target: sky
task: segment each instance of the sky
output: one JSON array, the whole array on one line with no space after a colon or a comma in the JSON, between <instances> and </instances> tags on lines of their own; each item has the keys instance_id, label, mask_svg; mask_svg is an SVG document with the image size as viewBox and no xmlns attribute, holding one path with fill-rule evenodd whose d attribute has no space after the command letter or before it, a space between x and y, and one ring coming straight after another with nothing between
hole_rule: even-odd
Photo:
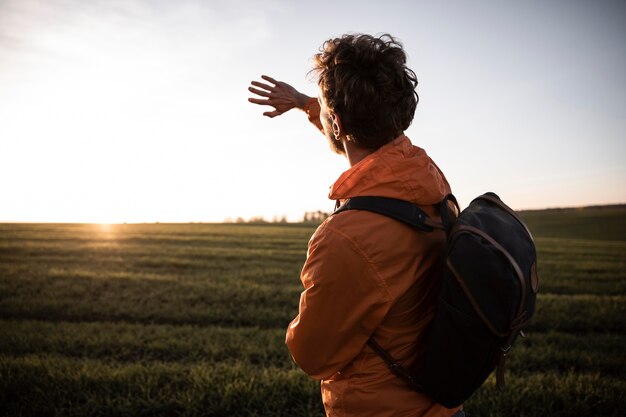
<instances>
[{"instance_id":1,"label":"sky","mask_svg":"<svg viewBox=\"0 0 626 417\"><path fill-rule=\"evenodd\" d=\"M297 109L271 120L261 115L268 109L247 102L249 83L266 73L313 97L319 93L314 79L307 75L313 56L325 40L346 33L392 34L403 43L412 69L417 73L419 101L414 121L406 133L415 145L422 147L444 171L462 207L484 191L496 191L514 210L626 203L626 2L605 0L499 1L330 1L96 0L0 0L0 222L212 222L238 218L287 216L298 221L305 211L331 211L335 203L328 199L328 188L349 165L345 159L330 152L326 140Z\"/></svg>"}]
</instances>

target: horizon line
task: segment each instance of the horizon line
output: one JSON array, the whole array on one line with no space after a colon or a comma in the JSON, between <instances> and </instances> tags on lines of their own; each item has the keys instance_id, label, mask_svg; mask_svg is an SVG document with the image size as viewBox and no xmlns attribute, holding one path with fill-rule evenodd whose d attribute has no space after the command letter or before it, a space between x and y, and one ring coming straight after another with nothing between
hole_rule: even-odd
<instances>
[{"instance_id":1,"label":"horizon line","mask_svg":"<svg viewBox=\"0 0 626 417\"><path fill-rule=\"evenodd\" d=\"M229 220L225 219L218 221L193 220L179 221L132 221L110 222L69 221L31 221L9 220L0 220L0 224L60 224L93 225L113 225L132 224L136 225L147 224L239 224L314 224L318 223L314 221L305 222L303 219L296 221L276 221L260 216L252 216L248 219L240 218L244 221ZM598 204L579 206L557 206L534 209L525 209L513 210L518 213L548 211L569 210L600 209L605 208L611 208L626 207L626 202L620 203ZM322 213L331 213L322 211ZM272 216L276 218L281 216Z\"/></svg>"}]
</instances>

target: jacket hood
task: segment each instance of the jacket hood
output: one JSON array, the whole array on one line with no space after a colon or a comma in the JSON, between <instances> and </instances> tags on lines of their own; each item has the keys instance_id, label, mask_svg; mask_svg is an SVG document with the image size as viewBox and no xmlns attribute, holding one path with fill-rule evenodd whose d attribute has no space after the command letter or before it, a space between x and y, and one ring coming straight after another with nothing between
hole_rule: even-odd
<instances>
[{"instance_id":1,"label":"jacket hood","mask_svg":"<svg viewBox=\"0 0 626 417\"><path fill-rule=\"evenodd\" d=\"M362 160L343 173L330 188L329 199L340 200L358 196L375 196L395 198L405 200L417 205L432 205L441 201L447 194L451 192L449 184L443 174L422 148L412 145L408 137L401 135Z\"/></svg>"}]
</instances>

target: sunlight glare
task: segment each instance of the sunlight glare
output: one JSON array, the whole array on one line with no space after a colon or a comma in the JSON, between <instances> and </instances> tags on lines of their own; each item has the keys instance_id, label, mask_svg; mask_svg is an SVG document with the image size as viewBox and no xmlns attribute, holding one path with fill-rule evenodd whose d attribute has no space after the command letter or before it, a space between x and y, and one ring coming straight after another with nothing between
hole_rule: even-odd
<instances>
[{"instance_id":1,"label":"sunlight glare","mask_svg":"<svg viewBox=\"0 0 626 417\"><path fill-rule=\"evenodd\" d=\"M113 224L109 223L99 223L98 225L102 231L107 232L111 231L113 227Z\"/></svg>"}]
</instances>

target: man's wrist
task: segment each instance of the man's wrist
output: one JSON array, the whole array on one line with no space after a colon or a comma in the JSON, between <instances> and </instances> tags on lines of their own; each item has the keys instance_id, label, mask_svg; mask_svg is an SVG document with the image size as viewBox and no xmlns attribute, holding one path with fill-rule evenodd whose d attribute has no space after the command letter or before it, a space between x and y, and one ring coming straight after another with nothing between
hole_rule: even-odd
<instances>
[{"instance_id":1,"label":"man's wrist","mask_svg":"<svg viewBox=\"0 0 626 417\"><path fill-rule=\"evenodd\" d=\"M312 98L300 92L296 98L297 106L300 110L306 111L306 109L307 105Z\"/></svg>"}]
</instances>

